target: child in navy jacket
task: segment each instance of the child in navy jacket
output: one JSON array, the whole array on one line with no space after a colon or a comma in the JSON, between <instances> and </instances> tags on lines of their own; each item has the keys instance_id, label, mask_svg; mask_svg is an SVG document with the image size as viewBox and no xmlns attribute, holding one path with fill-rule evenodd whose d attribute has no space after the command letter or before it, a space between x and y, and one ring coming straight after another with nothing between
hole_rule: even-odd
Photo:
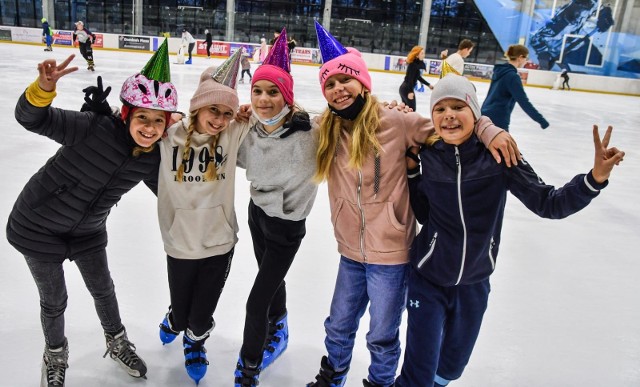
<instances>
[{"instance_id":1,"label":"child in navy jacket","mask_svg":"<svg viewBox=\"0 0 640 387\"><path fill-rule=\"evenodd\" d=\"M443 386L460 377L470 357L479 332L490 289L489 276L494 272L499 246L507 190L511 192L533 212L542 217L555 219L564 218L582 209L606 187L611 170L623 159L624 152L608 147L612 127L608 128L603 141L594 125L595 163L590 173L577 175L563 187L558 189L543 182L525 160L511 168L496 163L473 132L480 110L474 86L464 77L451 74L445 77L436 85L431 97L432 118L437 134L429 138L419 156L425 175L410 172L410 200L417 218L423 225L411 248L412 269L409 277L407 345L401 374L396 381L396 387ZM408 167L418 166L410 161Z\"/></svg>"}]
</instances>

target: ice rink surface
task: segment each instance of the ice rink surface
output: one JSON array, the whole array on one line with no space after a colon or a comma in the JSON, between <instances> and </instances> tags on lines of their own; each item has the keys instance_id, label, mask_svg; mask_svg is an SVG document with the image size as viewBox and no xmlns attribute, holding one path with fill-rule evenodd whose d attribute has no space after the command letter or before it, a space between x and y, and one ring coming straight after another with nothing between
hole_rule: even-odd
<instances>
[{"instance_id":1,"label":"ice rink surface","mask_svg":"<svg viewBox=\"0 0 640 387\"><path fill-rule=\"evenodd\" d=\"M492 292L480 337L464 376L450 386L463 387L565 387L640 386L640 256L634 249L640 239L640 131L640 98L529 87L525 90L534 105L552 125L544 131L517 106L512 117L511 131L526 159L547 183L560 186L579 173L587 173L593 164L592 124L615 127L611 143L626 151L625 161L613 171L609 186L583 211L560 222L537 218L512 196L508 201L497 268L492 277ZM66 387L193 386L184 369L181 339L162 347L158 337L158 326L169 304L165 257L157 223L155 196L142 184L122 198L109 217L109 259L125 327L149 369L147 381L132 379L111 360L102 358L105 348L103 334L90 297L74 264L66 263L69 298L66 325L70 356ZM59 147L52 140L27 132L14 120L14 106L21 93L37 76L36 64L49 56L61 61L72 53L78 54L73 63L81 69L61 79L53 106L79 110L83 99L82 88L94 84L98 74L114 89L109 98L111 105L119 105L118 92L125 78L141 70L151 54L95 50L96 73L89 72L76 49L55 47L53 52L43 52L43 47L0 43L0 70L2 86L0 113L4 120L0 150L3 166L0 170L0 221L5 222L16 198L26 182ZM282 357L261 375L260 387L303 386L316 376L321 356L325 354L323 322L328 313L339 259L330 221L326 187L323 183L307 224L307 235L287 277L290 336L289 347ZM1 237L0 301L0 387L34 386L38 384L43 347L37 290L22 256ZM215 315L216 327L207 343L210 367L200 386L232 386L234 369L241 344L246 299L257 270L247 226L248 184L242 171L237 177L237 213L241 229L230 275ZM293 65L296 102L317 114L326 106L317 81L318 67ZM172 79L179 91L181 111L186 111L202 70L223 60L194 57L192 65L171 65ZM361 386L370 362L364 339L369 324L366 315L361 322L347 387ZM404 75L372 72L373 93L383 100L399 99L398 88ZM428 115L429 91L417 95L419 113ZM241 102L249 103L249 83L237 85ZM489 83L475 82L481 102L487 93Z\"/></svg>"}]
</instances>

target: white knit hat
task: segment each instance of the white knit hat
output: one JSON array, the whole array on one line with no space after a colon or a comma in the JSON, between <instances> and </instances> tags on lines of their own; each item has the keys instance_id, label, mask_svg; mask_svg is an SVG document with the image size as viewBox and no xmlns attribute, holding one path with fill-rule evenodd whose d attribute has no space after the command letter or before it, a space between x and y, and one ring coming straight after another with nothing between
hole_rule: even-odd
<instances>
[{"instance_id":1,"label":"white knit hat","mask_svg":"<svg viewBox=\"0 0 640 387\"><path fill-rule=\"evenodd\" d=\"M465 102L471 109L476 120L480 118L481 114L480 105L478 101L475 87L466 77L454 74L448 74L435 84L433 91L431 92L430 107L431 116L433 114L433 110L435 105L442 100L449 98L457 99Z\"/></svg>"}]
</instances>

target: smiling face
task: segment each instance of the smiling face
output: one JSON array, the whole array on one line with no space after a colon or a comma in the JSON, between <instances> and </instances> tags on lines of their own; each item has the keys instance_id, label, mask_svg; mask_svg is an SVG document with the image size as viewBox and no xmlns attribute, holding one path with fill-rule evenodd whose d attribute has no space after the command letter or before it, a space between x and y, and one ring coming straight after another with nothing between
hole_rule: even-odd
<instances>
[{"instance_id":1,"label":"smiling face","mask_svg":"<svg viewBox=\"0 0 640 387\"><path fill-rule=\"evenodd\" d=\"M215 104L200 108L197 113L196 131L201 134L215 135L223 131L228 127L230 122L234 117L234 112L230 107L219 104Z\"/></svg>"},{"instance_id":2,"label":"smiling face","mask_svg":"<svg viewBox=\"0 0 640 387\"><path fill-rule=\"evenodd\" d=\"M130 116L130 122L129 126L130 134L135 142L142 147L149 147L159 140L163 134L166 127L166 115L164 111L142 108L136 108Z\"/></svg>"},{"instance_id":3,"label":"smiling face","mask_svg":"<svg viewBox=\"0 0 640 387\"><path fill-rule=\"evenodd\" d=\"M251 95L251 102L253 111L262 119L269 119L275 116L282 111L286 104L284 97L277 86L273 82L266 80L258 80L253 85Z\"/></svg>"},{"instance_id":4,"label":"smiling face","mask_svg":"<svg viewBox=\"0 0 640 387\"><path fill-rule=\"evenodd\" d=\"M446 143L454 145L460 145L470 138L473 132L475 123L474 116L472 110L464 101L452 98L448 98L440 101L433 106L432 117L436 132Z\"/></svg>"},{"instance_id":5,"label":"smiling face","mask_svg":"<svg viewBox=\"0 0 640 387\"><path fill-rule=\"evenodd\" d=\"M336 74L327 79L324 89L325 98L330 106L337 110L342 110L350 106L358 95L363 94L365 89L362 83L357 80L357 79L345 74Z\"/></svg>"}]
</instances>

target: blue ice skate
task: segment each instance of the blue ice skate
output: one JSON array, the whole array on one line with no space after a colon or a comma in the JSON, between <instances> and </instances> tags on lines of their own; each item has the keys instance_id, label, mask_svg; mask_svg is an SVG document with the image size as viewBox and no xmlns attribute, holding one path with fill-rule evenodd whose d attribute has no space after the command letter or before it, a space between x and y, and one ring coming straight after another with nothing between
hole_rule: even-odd
<instances>
[{"instance_id":1,"label":"blue ice skate","mask_svg":"<svg viewBox=\"0 0 640 387\"><path fill-rule=\"evenodd\" d=\"M204 346L204 341L206 340L194 341L185 334L183 338L183 342L185 361L185 366L187 373L195 382L197 386L200 380L205 376L207 369L209 363L206 356L206 350Z\"/></svg>"},{"instance_id":2,"label":"blue ice skate","mask_svg":"<svg viewBox=\"0 0 640 387\"><path fill-rule=\"evenodd\" d=\"M163 320L159 326L160 330L159 331L159 335L160 339L164 345L168 344L174 341L177 336L178 336L180 332L174 330L170 321L170 317L171 309L169 309Z\"/></svg>"},{"instance_id":3,"label":"blue ice skate","mask_svg":"<svg viewBox=\"0 0 640 387\"><path fill-rule=\"evenodd\" d=\"M240 356L238 361L234 375L234 387L254 387L258 386L259 382L258 380L261 369L257 364L250 364L250 362L244 361Z\"/></svg>"},{"instance_id":4,"label":"blue ice skate","mask_svg":"<svg viewBox=\"0 0 640 387\"><path fill-rule=\"evenodd\" d=\"M270 365L287 349L289 334L288 329L287 316L285 313L284 317L277 319L275 323L270 321L269 326L269 334L263 354L263 360L261 365L261 369L264 370Z\"/></svg>"}]
</instances>

